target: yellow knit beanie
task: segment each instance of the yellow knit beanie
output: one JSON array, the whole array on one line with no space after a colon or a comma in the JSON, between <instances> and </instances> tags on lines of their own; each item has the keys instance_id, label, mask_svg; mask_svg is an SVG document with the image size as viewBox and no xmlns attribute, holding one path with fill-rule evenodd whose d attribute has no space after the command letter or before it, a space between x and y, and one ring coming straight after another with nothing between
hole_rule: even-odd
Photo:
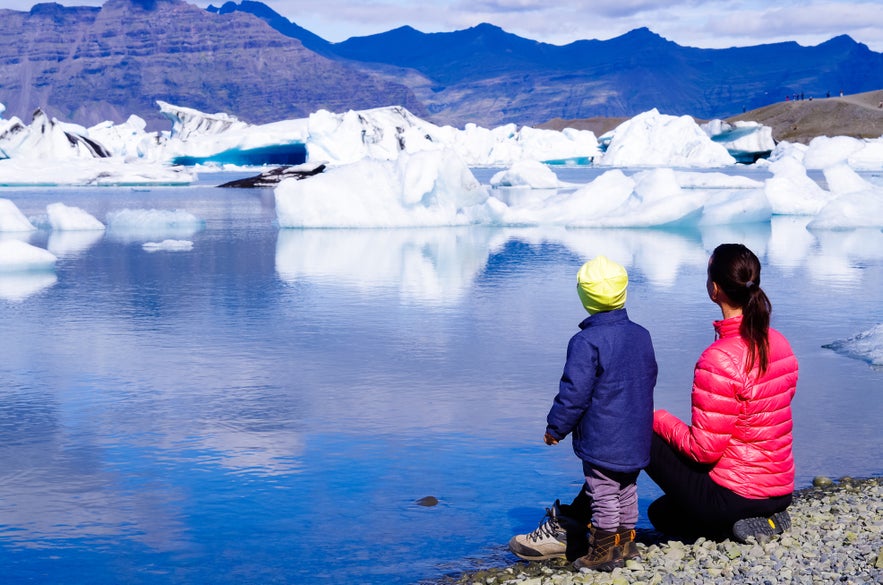
<instances>
[{"instance_id":1,"label":"yellow knit beanie","mask_svg":"<svg viewBox=\"0 0 883 585\"><path fill-rule=\"evenodd\" d=\"M628 276L625 268L601 255L585 263L577 273L577 287L580 300L587 311L591 314L622 308L625 304L627 292Z\"/></svg>"}]
</instances>

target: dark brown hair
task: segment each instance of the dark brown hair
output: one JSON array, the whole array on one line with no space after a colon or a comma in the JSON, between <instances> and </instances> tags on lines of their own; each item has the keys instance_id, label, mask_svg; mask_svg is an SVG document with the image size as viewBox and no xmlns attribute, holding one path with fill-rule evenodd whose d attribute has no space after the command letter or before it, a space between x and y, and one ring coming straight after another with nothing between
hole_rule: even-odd
<instances>
[{"instance_id":1,"label":"dark brown hair","mask_svg":"<svg viewBox=\"0 0 883 585\"><path fill-rule=\"evenodd\" d=\"M741 306L743 315L739 334L748 343L749 353L745 371L749 371L757 364L761 373L765 372L769 365L769 353L768 334L771 310L771 303L760 286L761 266L757 256L743 244L721 244L714 251L709 262L708 271L709 278L720 287L733 305Z\"/></svg>"}]
</instances>

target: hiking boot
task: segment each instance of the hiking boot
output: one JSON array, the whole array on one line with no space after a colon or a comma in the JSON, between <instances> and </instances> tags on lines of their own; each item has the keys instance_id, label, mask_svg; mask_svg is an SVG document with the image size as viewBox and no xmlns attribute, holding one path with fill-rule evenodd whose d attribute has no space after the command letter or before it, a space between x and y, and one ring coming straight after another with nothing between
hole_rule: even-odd
<instances>
[{"instance_id":1,"label":"hiking boot","mask_svg":"<svg viewBox=\"0 0 883 585\"><path fill-rule=\"evenodd\" d=\"M783 511L775 514L770 517L753 517L739 520L734 524L732 529L735 539L743 543L747 543L749 537L754 537L756 541L760 542L768 539L773 536L780 534L789 529L791 525L790 517L787 511Z\"/></svg>"},{"instance_id":2,"label":"hiking boot","mask_svg":"<svg viewBox=\"0 0 883 585\"><path fill-rule=\"evenodd\" d=\"M625 528L620 526L617 531L619 541L620 555L623 561L634 559L640 559L641 555L637 547L636 538L636 530L633 528Z\"/></svg>"},{"instance_id":3,"label":"hiking boot","mask_svg":"<svg viewBox=\"0 0 883 585\"><path fill-rule=\"evenodd\" d=\"M567 537L565 529L560 522L560 503L557 499L553 506L547 509L545 518L533 532L514 536L509 542L509 548L519 558L530 561L544 560L554 558L564 558L567 550Z\"/></svg>"},{"instance_id":4,"label":"hiking boot","mask_svg":"<svg viewBox=\"0 0 883 585\"><path fill-rule=\"evenodd\" d=\"M620 541L620 533L605 531L590 526L589 549L588 553L572 562L576 569L587 569L610 572L615 568L624 566L624 562L621 556Z\"/></svg>"}]
</instances>

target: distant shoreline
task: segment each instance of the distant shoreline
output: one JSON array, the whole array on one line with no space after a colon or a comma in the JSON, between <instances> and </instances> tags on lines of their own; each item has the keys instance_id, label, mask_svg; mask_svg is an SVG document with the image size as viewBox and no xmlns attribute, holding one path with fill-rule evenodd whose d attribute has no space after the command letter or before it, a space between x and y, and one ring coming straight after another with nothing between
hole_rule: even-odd
<instances>
[{"instance_id":1,"label":"distant shoreline","mask_svg":"<svg viewBox=\"0 0 883 585\"><path fill-rule=\"evenodd\" d=\"M806 98L802 100L787 100L727 118L726 122L752 121L771 127L773 137L776 142L786 141L794 143L808 144L813 138L820 136L846 136L856 138L879 138L883 136L883 89L863 93L831 97ZM539 125L538 128L561 130L568 127L583 130L590 130L598 136L616 128L629 117L594 117L585 119L569 120L557 118ZM697 119L698 124L708 121Z\"/></svg>"}]
</instances>

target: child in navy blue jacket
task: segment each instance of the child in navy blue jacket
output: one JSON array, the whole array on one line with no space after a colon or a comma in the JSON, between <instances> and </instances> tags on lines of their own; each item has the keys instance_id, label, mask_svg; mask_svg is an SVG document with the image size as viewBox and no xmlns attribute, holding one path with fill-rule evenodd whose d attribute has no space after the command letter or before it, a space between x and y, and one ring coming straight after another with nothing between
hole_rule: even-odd
<instances>
[{"instance_id":1,"label":"child in navy blue jacket","mask_svg":"<svg viewBox=\"0 0 883 585\"><path fill-rule=\"evenodd\" d=\"M583 533L588 529L588 553L574 560L574 567L609 571L639 554L634 542L638 510L636 481L641 469L649 463L653 416L653 392L657 375L657 366L650 336L647 330L629 319L625 306L628 278L624 268L600 255L582 266L577 275L578 294L590 316L580 323L580 331L570 339L558 393L548 414L544 442L552 446L571 433L574 452L583 461L584 491L566 510L557 502L549 512L549 519L531 534L514 536L509 546L519 557L531 560L567 555L567 538L573 536L575 523ZM586 526L585 519L589 509L591 522Z\"/></svg>"}]
</instances>

